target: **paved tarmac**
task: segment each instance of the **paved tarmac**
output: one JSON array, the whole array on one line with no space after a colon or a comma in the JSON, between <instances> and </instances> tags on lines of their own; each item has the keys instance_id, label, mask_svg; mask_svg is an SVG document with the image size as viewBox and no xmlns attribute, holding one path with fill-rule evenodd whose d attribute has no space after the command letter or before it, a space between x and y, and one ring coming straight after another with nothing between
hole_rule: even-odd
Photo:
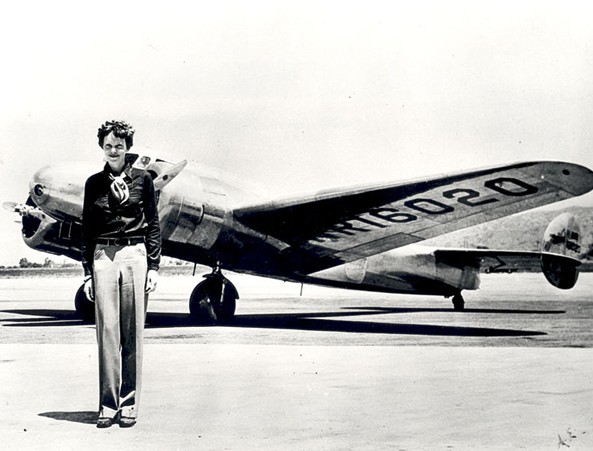
<instances>
[{"instance_id":1,"label":"paved tarmac","mask_svg":"<svg viewBox=\"0 0 593 451\"><path fill-rule=\"evenodd\" d=\"M549 286L540 274L485 275L481 291L465 293L467 312L453 312L448 299L363 293L305 286L302 298L299 285L230 274L241 294L236 321L226 326L197 325L187 318L187 296L198 279L184 276L163 277L149 305L142 405L138 425L131 429L96 430L97 362L94 326L82 323L72 312L72 297L80 280L72 278L0 279L0 431L3 449L253 449L359 449L434 450L507 449L593 449L593 299L593 274L584 274L574 290L562 291Z\"/></svg>"}]
</instances>

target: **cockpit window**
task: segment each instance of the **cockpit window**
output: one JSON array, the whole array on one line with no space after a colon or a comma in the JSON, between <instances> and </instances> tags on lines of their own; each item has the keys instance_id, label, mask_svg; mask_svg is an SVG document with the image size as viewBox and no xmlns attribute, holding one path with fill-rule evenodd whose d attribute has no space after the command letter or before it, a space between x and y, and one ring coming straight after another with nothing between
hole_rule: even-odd
<instances>
[{"instance_id":1,"label":"cockpit window","mask_svg":"<svg viewBox=\"0 0 593 451\"><path fill-rule=\"evenodd\" d=\"M151 162L151 158L147 156L143 156L136 160L136 162L134 164L135 167L142 169L147 169Z\"/></svg>"},{"instance_id":2,"label":"cockpit window","mask_svg":"<svg viewBox=\"0 0 593 451\"><path fill-rule=\"evenodd\" d=\"M128 152L126 157L133 167L145 170L151 175L153 179L157 178L160 174L173 165L172 163L149 155L145 155Z\"/></svg>"}]
</instances>

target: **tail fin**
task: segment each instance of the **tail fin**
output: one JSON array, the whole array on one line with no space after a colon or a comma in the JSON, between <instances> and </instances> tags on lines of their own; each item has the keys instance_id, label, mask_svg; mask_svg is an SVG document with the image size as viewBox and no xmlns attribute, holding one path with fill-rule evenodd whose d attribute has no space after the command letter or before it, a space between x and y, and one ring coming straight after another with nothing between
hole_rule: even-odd
<instances>
[{"instance_id":1,"label":"tail fin","mask_svg":"<svg viewBox=\"0 0 593 451\"><path fill-rule=\"evenodd\" d=\"M553 285L562 289L569 289L574 287L578 278L580 261L579 256L581 252L580 237L580 228L578 223L573 215L569 213L563 213L551 221L545 231L542 246L542 270L547 280ZM558 256L564 256L570 258L558 258Z\"/></svg>"}]
</instances>

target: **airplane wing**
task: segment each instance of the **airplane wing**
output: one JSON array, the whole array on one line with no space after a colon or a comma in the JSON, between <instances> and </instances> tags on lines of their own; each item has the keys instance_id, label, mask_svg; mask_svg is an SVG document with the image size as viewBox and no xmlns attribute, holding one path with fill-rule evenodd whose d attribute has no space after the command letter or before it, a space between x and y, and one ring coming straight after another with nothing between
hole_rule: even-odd
<instances>
[{"instance_id":1,"label":"airplane wing","mask_svg":"<svg viewBox=\"0 0 593 451\"><path fill-rule=\"evenodd\" d=\"M498 272L542 272L542 257L553 260L559 264L566 264L575 267L581 266L581 261L572 257L549 252L527 251L498 250L480 249L436 249L434 253L436 261L447 264L451 266L463 268L468 266L487 273Z\"/></svg>"},{"instance_id":2,"label":"airplane wing","mask_svg":"<svg viewBox=\"0 0 593 451\"><path fill-rule=\"evenodd\" d=\"M259 232L286 243L284 263L288 265L287 269L305 274L386 251L457 230L586 193L593 188L593 172L584 166L563 162L535 161L487 168L413 181L324 192L296 199L266 202L237 209L234 213L238 221Z\"/></svg>"}]
</instances>

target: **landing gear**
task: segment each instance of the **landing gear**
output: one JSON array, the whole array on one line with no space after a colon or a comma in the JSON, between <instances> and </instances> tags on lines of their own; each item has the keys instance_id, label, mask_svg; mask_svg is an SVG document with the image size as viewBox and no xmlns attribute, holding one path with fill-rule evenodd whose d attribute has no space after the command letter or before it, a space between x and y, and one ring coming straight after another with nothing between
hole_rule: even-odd
<instances>
[{"instance_id":1,"label":"landing gear","mask_svg":"<svg viewBox=\"0 0 593 451\"><path fill-rule=\"evenodd\" d=\"M75 309L80 318L84 321L90 323L95 323L95 304L87 299L86 295L84 292L84 284L79 287L75 296Z\"/></svg>"},{"instance_id":2,"label":"landing gear","mask_svg":"<svg viewBox=\"0 0 593 451\"><path fill-rule=\"evenodd\" d=\"M452 301L454 308L455 311L463 311L465 306L465 303L463 298L460 292L455 294L454 294L452 298Z\"/></svg>"},{"instance_id":3,"label":"landing gear","mask_svg":"<svg viewBox=\"0 0 593 451\"><path fill-rule=\"evenodd\" d=\"M219 268L215 268L211 274L204 276L206 280L199 283L194 289L190 297L189 306L190 314L194 319L211 323L230 321L234 317L236 306L236 301L239 297L237 290L231 282L222 275Z\"/></svg>"}]
</instances>

